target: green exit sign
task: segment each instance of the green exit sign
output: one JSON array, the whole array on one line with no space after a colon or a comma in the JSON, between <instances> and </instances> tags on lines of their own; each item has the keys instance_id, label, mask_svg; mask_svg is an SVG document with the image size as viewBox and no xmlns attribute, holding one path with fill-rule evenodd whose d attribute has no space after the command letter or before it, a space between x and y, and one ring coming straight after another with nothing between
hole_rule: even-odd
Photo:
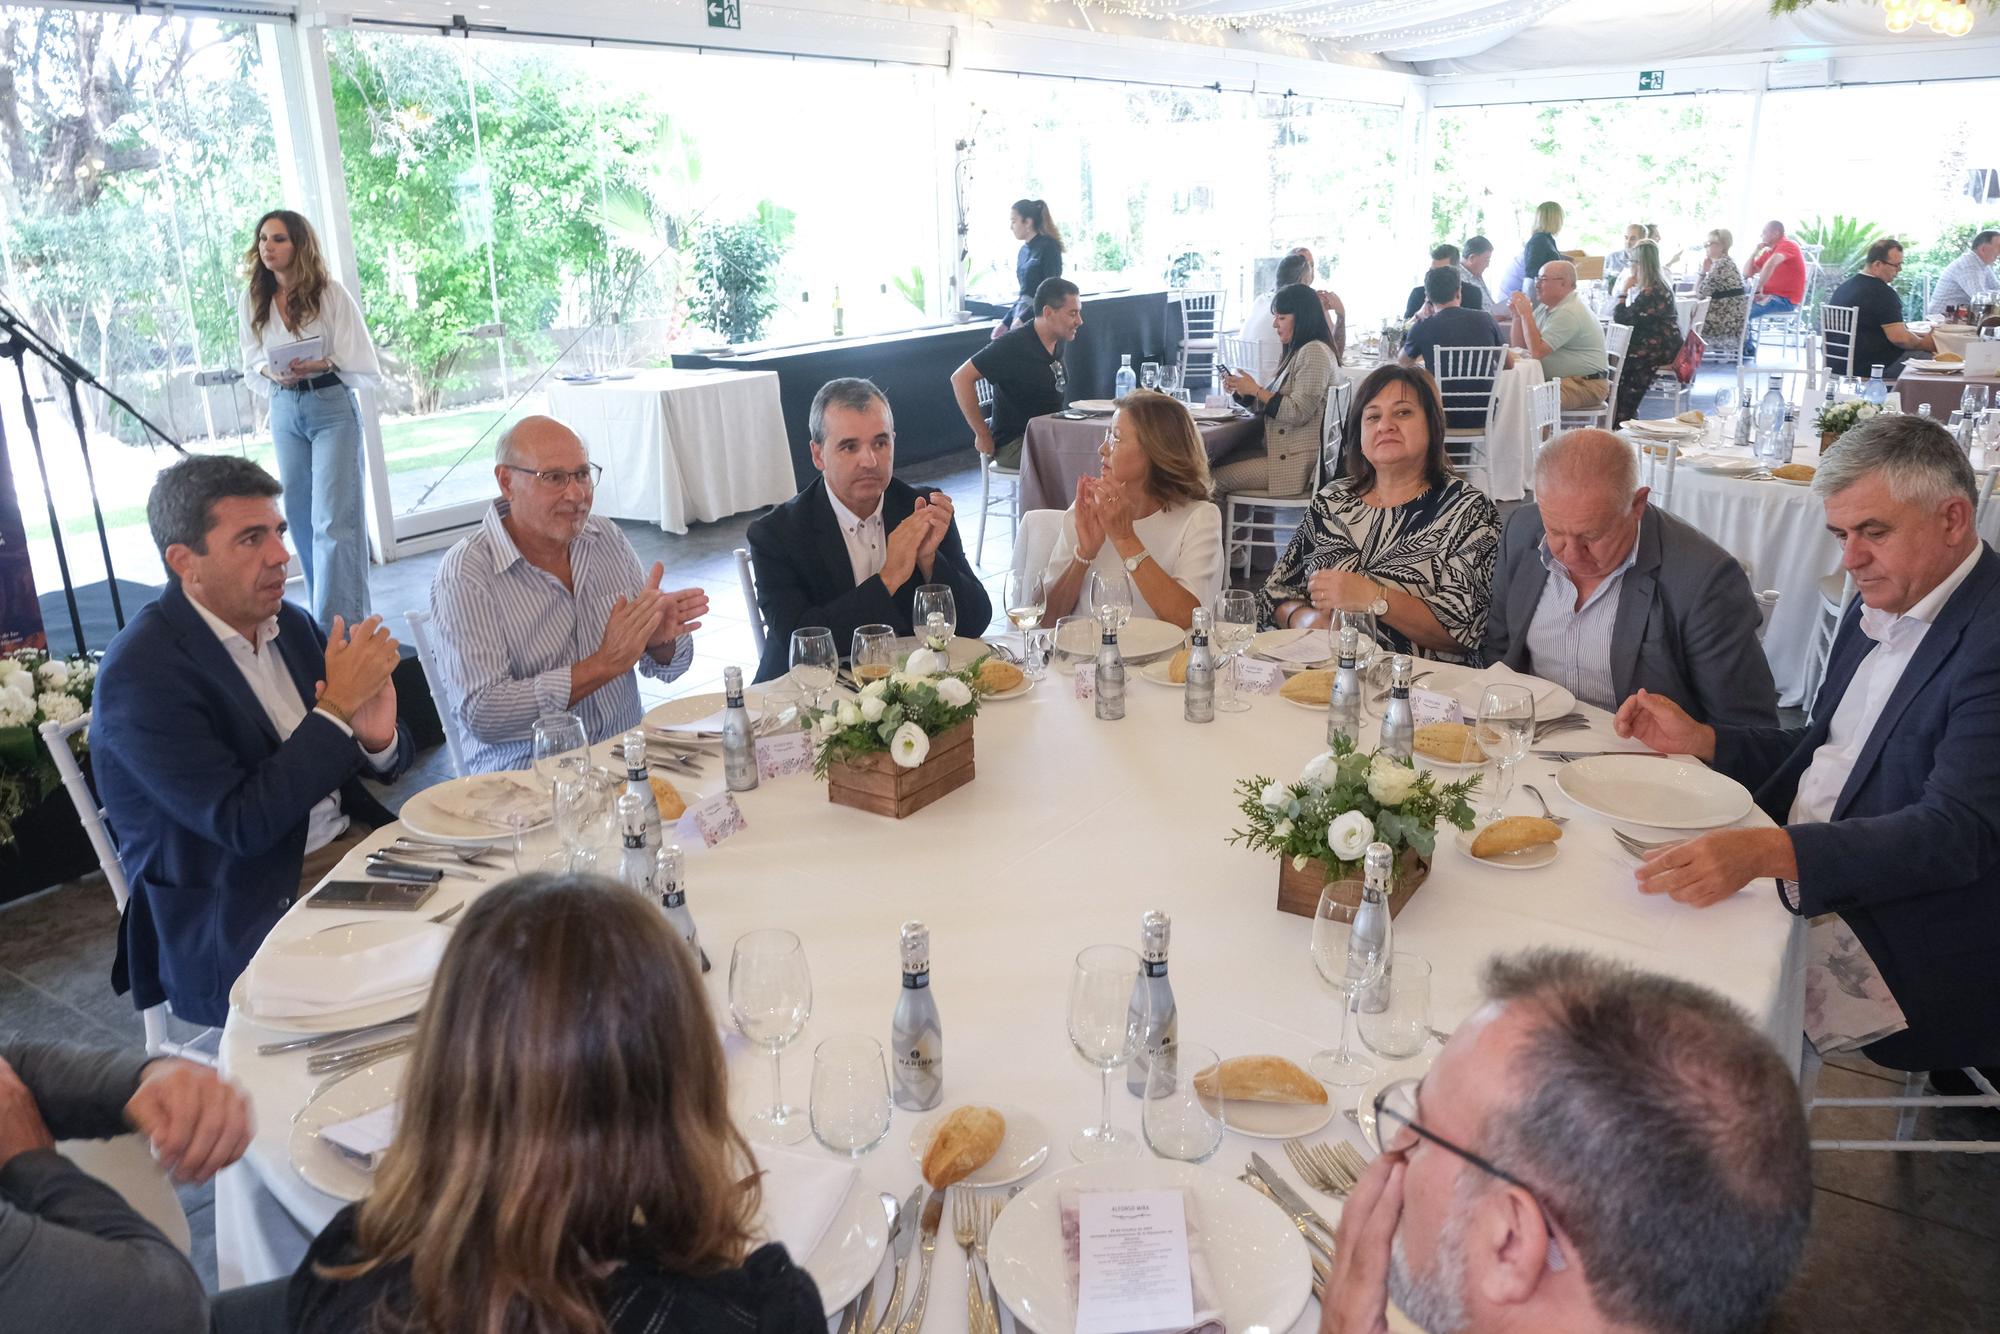
<instances>
[{"instance_id":1,"label":"green exit sign","mask_svg":"<svg viewBox=\"0 0 2000 1334\"><path fill-rule=\"evenodd\" d=\"M706 0L706 10L708 26L712 28L741 29L741 0Z\"/></svg>"},{"instance_id":2,"label":"green exit sign","mask_svg":"<svg viewBox=\"0 0 2000 1334\"><path fill-rule=\"evenodd\" d=\"M1640 72L1638 87L1639 92L1655 92L1664 90L1664 70L1650 70Z\"/></svg>"}]
</instances>

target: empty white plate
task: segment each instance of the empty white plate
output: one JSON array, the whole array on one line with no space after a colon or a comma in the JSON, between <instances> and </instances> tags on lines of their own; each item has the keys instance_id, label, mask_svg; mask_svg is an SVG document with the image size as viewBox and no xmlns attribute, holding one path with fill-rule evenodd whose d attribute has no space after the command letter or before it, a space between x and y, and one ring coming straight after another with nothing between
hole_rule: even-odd
<instances>
[{"instance_id":1,"label":"empty white plate","mask_svg":"<svg viewBox=\"0 0 2000 1334\"><path fill-rule=\"evenodd\" d=\"M1699 829L1731 825L1750 811L1754 799L1743 785L1698 763L1663 757L1607 754L1585 758L1559 767L1556 772L1557 785L1564 795L1582 807L1615 820L1629 821L1666 829Z\"/></svg>"},{"instance_id":2,"label":"empty white plate","mask_svg":"<svg viewBox=\"0 0 2000 1334\"><path fill-rule=\"evenodd\" d=\"M1184 633L1178 626L1156 619L1133 616L1118 631L1118 643L1121 655L1128 663L1162 653L1177 651L1183 643ZM1057 646L1062 652L1094 658L1102 634L1095 623L1081 622L1066 628Z\"/></svg>"}]
</instances>

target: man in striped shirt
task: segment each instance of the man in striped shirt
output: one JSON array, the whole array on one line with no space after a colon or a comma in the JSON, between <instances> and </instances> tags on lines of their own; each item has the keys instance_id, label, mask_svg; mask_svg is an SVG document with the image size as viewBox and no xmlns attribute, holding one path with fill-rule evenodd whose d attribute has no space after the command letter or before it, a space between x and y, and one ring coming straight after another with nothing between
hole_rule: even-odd
<instances>
[{"instance_id":1,"label":"man in striped shirt","mask_svg":"<svg viewBox=\"0 0 2000 1334\"><path fill-rule=\"evenodd\" d=\"M495 454L500 496L476 532L449 551L432 582L431 605L444 708L453 712L466 743L468 772L528 768L535 720L543 714L568 711L580 717L593 744L639 725L641 713L633 667L659 680L673 680L686 671L692 657L692 634L709 604L700 588L662 591L663 565L644 572L629 541L615 523L590 514L599 468L573 431L549 417L527 417L503 433Z\"/></svg>"}]
</instances>

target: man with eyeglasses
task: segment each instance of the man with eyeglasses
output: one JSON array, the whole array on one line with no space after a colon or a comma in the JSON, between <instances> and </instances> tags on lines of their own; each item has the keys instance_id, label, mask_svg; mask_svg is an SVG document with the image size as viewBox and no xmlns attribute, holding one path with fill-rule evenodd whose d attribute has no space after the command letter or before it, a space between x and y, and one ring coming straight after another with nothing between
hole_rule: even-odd
<instances>
[{"instance_id":1,"label":"man with eyeglasses","mask_svg":"<svg viewBox=\"0 0 2000 1334\"><path fill-rule=\"evenodd\" d=\"M1560 401L1564 410L1585 411L1602 405L1610 397L1611 383L1602 325L1576 294L1576 270L1568 260L1552 260L1544 263L1529 283L1534 301L1524 292L1516 292L1511 299L1512 321L1511 342L1539 361L1546 379L1561 380Z\"/></svg>"},{"instance_id":2,"label":"man with eyeglasses","mask_svg":"<svg viewBox=\"0 0 2000 1334\"><path fill-rule=\"evenodd\" d=\"M1935 344L1931 333L1918 334L1906 327L1902 300L1891 285L1897 279L1904 264L1902 244L1893 238L1882 238L1871 244L1862 269L1842 283L1827 301L1827 306L1856 308L1856 314L1851 363L1847 335L1831 332L1825 334L1828 363L1834 365L1850 364L1852 375L1867 378L1875 365L1883 365L1885 381L1895 381L1911 351L1935 352Z\"/></svg>"},{"instance_id":3,"label":"man with eyeglasses","mask_svg":"<svg viewBox=\"0 0 2000 1334\"><path fill-rule=\"evenodd\" d=\"M1321 1334L1373 1334L1385 1330L1391 1301L1429 1334L1641 1330L1654 1334L1700 1334L1761 1329L1794 1274L1804 1249L1813 1195L1809 1139L1796 1081L1771 1044L1726 1000L1694 985L1575 952L1538 950L1488 963L1484 1004L1459 1026L1423 1080L1390 1085L1375 1098L1377 1133L1384 1149L1345 1201L1322 1305Z\"/></svg>"},{"instance_id":4,"label":"man with eyeglasses","mask_svg":"<svg viewBox=\"0 0 2000 1334\"><path fill-rule=\"evenodd\" d=\"M575 433L555 419L531 415L508 428L497 444L495 474L501 493L476 533L455 546L440 565L430 589L436 660L442 678L440 708L451 710L465 739L468 773L529 767L534 723L544 713L571 712L581 718L592 744L638 726L642 714L633 669L667 682L685 673L692 657L692 634L709 605L701 588L662 591L663 564L644 571L630 542L615 523L590 514L600 471Z\"/></svg>"}]
</instances>

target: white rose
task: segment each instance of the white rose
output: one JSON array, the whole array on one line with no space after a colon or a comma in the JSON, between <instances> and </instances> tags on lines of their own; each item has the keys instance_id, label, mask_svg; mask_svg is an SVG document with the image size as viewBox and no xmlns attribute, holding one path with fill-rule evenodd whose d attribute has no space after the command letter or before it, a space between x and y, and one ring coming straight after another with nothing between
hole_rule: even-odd
<instances>
[{"instance_id":1,"label":"white rose","mask_svg":"<svg viewBox=\"0 0 2000 1334\"><path fill-rule=\"evenodd\" d=\"M1267 810L1276 811L1285 809L1290 802L1290 795L1283 786L1276 783L1270 783L1263 788L1259 798L1260 802Z\"/></svg>"},{"instance_id":2,"label":"white rose","mask_svg":"<svg viewBox=\"0 0 2000 1334\"><path fill-rule=\"evenodd\" d=\"M918 648L910 654L905 665L905 670L910 676L921 678L937 675L948 669L948 659L943 655L927 648Z\"/></svg>"},{"instance_id":3,"label":"white rose","mask_svg":"<svg viewBox=\"0 0 2000 1334\"><path fill-rule=\"evenodd\" d=\"M1300 782L1316 787L1324 787L1334 764L1334 757L1331 752L1324 752L1316 756L1305 765L1300 777Z\"/></svg>"},{"instance_id":4,"label":"white rose","mask_svg":"<svg viewBox=\"0 0 2000 1334\"><path fill-rule=\"evenodd\" d=\"M815 731L822 740L829 739L840 730L839 721L831 714L821 715L815 726Z\"/></svg>"},{"instance_id":5,"label":"white rose","mask_svg":"<svg viewBox=\"0 0 2000 1334\"><path fill-rule=\"evenodd\" d=\"M906 689L916 685L924 684L927 678L901 669L890 674L889 681L898 687Z\"/></svg>"},{"instance_id":6,"label":"white rose","mask_svg":"<svg viewBox=\"0 0 2000 1334\"><path fill-rule=\"evenodd\" d=\"M58 688L66 686L70 675L68 664L64 661L52 659L39 667L37 674L43 686Z\"/></svg>"},{"instance_id":7,"label":"white rose","mask_svg":"<svg viewBox=\"0 0 2000 1334\"><path fill-rule=\"evenodd\" d=\"M872 724L880 721L886 710L885 701L878 695L869 695L864 693L858 703L859 714L862 720Z\"/></svg>"},{"instance_id":8,"label":"white rose","mask_svg":"<svg viewBox=\"0 0 2000 1334\"><path fill-rule=\"evenodd\" d=\"M840 726L844 728L853 726L862 721L862 715L856 704L851 701L842 701L838 706L836 714Z\"/></svg>"},{"instance_id":9,"label":"white rose","mask_svg":"<svg viewBox=\"0 0 2000 1334\"><path fill-rule=\"evenodd\" d=\"M1368 844L1374 840L1374 828L1367 816L1358 811L1348 811L1330 823L1326 842L1338 860L1353 861L1362 857Z\"/></svg>"},{"instance_id":10,"label":"white rose","mask_svg":"<svg viewBox=\"0 0 2000 1334\"><path fill-rule=\"evenodd\" d=\"M0 691L0 727L12 727L25 725L33 721L35 708L33 700L12 691Z\"/></svg>"},{"instance_id":11,"label":"white rose","mask_svg":"<svg viewBox=\"0 0 2000 1334\"><path fill-rule=\"evenodd\" d=\"M18 662L9 658L0 660L0 689L12 690L31 699L34 692L34 676Z\"/></svg>"},{"instance_id":12,"label":"white rose","mask_svg":"<svg viewBox=\"0 0 2000 1334\"><path fill-rule=\"evenodd\" d=\"M972 702L972 692L967 684L956 677L945 677L937 682L936 689L941 701L954 708L963 708Z\"/></svg>"},{"instance_id":13,"label":"white rose","mask_svg":"<svg viewBox=\"0 0 2000 1334\"><path fill-rule=\"evenodd\" d=\"M37 697L36 703L48 720L60 723L66 723L80 716L84 711L81 703L73 697L63 692L50 690Z\"/></svg>"},{"instance_id":14,"label":"white rose","mask_svg":"<svg viewBox=\"0 0 2000 1334\"><path fill-rule=\"evenodd\" d=\"M1293 832L1294 824L1292 820L1288 818L1277 822L1271 831L1272 837L1281 840L1287 838Z\"/></svg>"},{"instance_id":15,"label":"white rose","mask_svg":"<svg viewBox=\"0 0 2000 1334\"><path fill-rule=\"evenodd\" d=\"M895 763L904 768L915 768L922 764L927 756L930 746L930 738L913 722L905 722L896 731L890 742L890 754Z\"/></svg>"},{"instance_id":16,"label":"white rose","mask_svg":"<svg viewBox=\"0 0 2000 1334\"><path fill-rule=\"evenodd\" d=\"M879 678L872 680L862 687L859 693L862 699L879 698L885 694L889 683L888 678Z\"/></svg>"},{"instance_id":17,"label":"white rose","mask_svg":"<svg viewBox=\"0 0 2000 1334\"><path fill-rule=\"evenodd\" d=\"M1377 756L1371 765L1368 778L1368 790L1375 800L1386 806L1398 806L1409 796L1417 781L1418 775L1416 769L1383 756Z\"/></svg>"}]
</instances>

